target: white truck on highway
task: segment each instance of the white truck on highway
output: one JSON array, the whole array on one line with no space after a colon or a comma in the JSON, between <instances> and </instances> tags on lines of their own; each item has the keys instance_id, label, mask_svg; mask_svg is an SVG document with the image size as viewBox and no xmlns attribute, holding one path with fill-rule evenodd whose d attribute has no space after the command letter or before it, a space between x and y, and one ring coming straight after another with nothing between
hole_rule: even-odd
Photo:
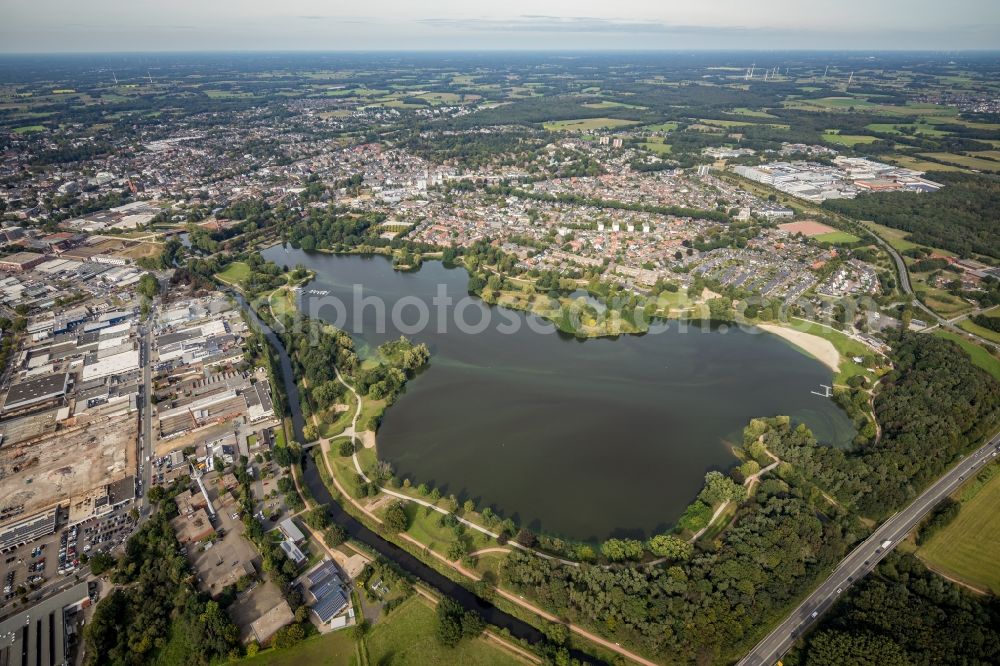
<instances>
[{"instance_id":1,"label":"white truck on highway","mask_svg":"<svg viewBox=\"0 0 1000 666\"><path fill-rule=\"evenodd\" d=\"M892 540L886 540L881 543L880 548L884 550L889 548L888 547L892 544Z\"/></svg>"}]
</instances>

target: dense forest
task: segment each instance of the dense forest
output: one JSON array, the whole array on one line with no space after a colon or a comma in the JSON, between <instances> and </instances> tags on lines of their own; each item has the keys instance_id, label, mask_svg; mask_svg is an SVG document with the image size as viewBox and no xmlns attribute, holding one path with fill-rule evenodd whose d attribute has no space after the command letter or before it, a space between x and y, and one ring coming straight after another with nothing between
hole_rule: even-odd
<instances>
[{"instance_id":1,"label":"dense forest","mask_svg":"<svg viewBox=\"0 0 1000 666\"><path fill-rule=\"evenodd\" d=\"M840 666L846 664L867 664L883 666L935 666L949 664L1000 664L1000 602L994 597L979 598L929 571L912 555L892 554L883 561L874 574L864 579L835 606L815 631L805 639L805 645L789 654L783 661L788 666Z\"/></svg>"},{"instance_id":2,"label":"dense forest","mask_svg":"<svg viewBox=\"0 0 1000 666\"><path fill-rule=\"evenodd\" d=\"M757 486L755 494L740 508L734 525L715 542L698 543L692 559L656 566L635 566L615 568L587 565L573 568L514 549L503 564L502 577L514 590L525 593L553 613L596 630L614 640L639 647L646 654L676 663L728 661L745 653L769 626L783 616L794 599L812 586L820 574L842 558L850 545L862 536L862 529L844 514L806 498L802 490L778 479L769 479Z\"/></svg>"},{"instance_id":3,"label":"dense forest","mask_svg":"<svg viewBox=\"0 0 1000 666\"><path fill-rule=\"evenodd\" d=\"M925 194L896 192L862 195L854 199L838 199L825 201L823 207L856 219L869 220L909 232L911 241L952 251L964 256L976 253L1000 258L1000 236L996 232L996 212L1000 207L1000 177L957 173L934 172L931 177L946 186L935 192Z\"/></svg>"},{"instance_id":4,"label":"dense forest","mask_svg":"<svg viewBox=\"0 0 1000 666\"><path fill-rule=\"evenodd\" d=\"M792 428L786 419L754 420L752 435L763 437L768 449L793 466L795 472L847 505L872 518L882 518L898 509L928 485L961 456L995 432L1000 422L1000 385L985 372L972 365L967 355L951 342L932 336L907 333L895 337L892 358L894 369L883 378L875 400L876 417L883 431L877 442L848 451L820 445L805 427Z\"/></svg>"}]
</instances>

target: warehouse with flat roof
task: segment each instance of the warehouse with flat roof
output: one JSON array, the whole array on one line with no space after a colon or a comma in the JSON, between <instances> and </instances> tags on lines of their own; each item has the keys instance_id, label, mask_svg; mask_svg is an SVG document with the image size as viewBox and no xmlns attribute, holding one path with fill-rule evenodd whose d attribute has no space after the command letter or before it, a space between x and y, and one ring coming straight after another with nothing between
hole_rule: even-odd
<instances>
[{"instance_id":1,"label":"warehouse with flat roof","mask_svg":"<svg viewBox=\"0 0 1000 666\"><path fill-rule=\"evenodd\" d=\"M68 387L70 374L66 373L59 373L30 379L12 385L8 392L3 405L2 412L8 412L61 399L65 396Z\"/></svg>"}]
</instances>

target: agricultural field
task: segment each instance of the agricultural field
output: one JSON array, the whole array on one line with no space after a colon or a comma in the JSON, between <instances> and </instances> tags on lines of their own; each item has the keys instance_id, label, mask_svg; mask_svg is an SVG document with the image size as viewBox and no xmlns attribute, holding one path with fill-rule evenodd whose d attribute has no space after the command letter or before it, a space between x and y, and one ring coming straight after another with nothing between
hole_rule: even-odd
<instances>
[{"instance_id":1,"label":"agricultural field","mask_svg":"<svg viewBox=\"0 0 1000 666\"><path fill-rule=\"evenodd\" d=\"M896 163L901 166L912 169L926 172L931 171L961 172L966 170L955 165L943 164L917 158L910 155L896 154L891 154L887 157L888 161Z\"/></svg>"},{"instance_id":2,"label":"agricultural field","mask_svg":"<svg viewBox=\"0 0 1000 666\"><path fill-rule=\"evenodd\" d=\"M744 107L737 107L726 112L735 115L757 118L776 118L778 117L762 110L756 110Z\"/></svg>"},{"instance_id":3,"label":"agricultural field","mask_svg":"<svg viewBox=\"0 0 1000 666\"><path fill-rule=\"evenodd\" d=\"M524 661L483 638L465 639L454 648L443 647L435 637L435 611L431 604L420 596L414 595L394 610L381 622L374 627L365 639L369 664L391 664L395 666L423 666L429 664L460 664L464 666L520 666Z\"/></svg>"},{"instance_id":4,"label":"agricultural field","mask_svg":"<svg viewBox=\"0 0 1000 666\"><path fill-rule=\"evenodd\" d=\"M674 131L679 127L679 123L672 121L673 122L668 122L649 125L644 126L642 129L653 132L669 132Z\"/></svg>"},{"instance_id":5,"label":"agricultural field","mask_svg":"<svg viewBox=\"0 0 1000 666\"><path fill-rule=\"evenodd\" d=\"M932 568L980 589L988 590L995 595L1000 593L1000 568L997 557L1000 552L1000 513L997 509L1000 504L1000 474L994 474L971 498L963 499L961 509L957 517L917 550L917 555L927 562Z\"/></svg>"},{"instance_id":6,"label":"agricultural field","mask_svg":"<svg viewBox=\"0 0 1000 666\"><path fill-rule=\"evenodd\" d=\"M939 153L921 153L922 156L940 160L952 164L982 171L1000 171L1000 162L984 159L970 155L963 155L952 153Z\"/></svg>"},{"instance_id":7,"label":"agricultural field","mask_svg":"<svg viewBox=\"0 0 1000 666\"><path fill-rule=\"evenodd\" d=\"M612 118L592 118L554 121L544 123L544 129L552 131L583 132L604 129L611 129L634 125L639 121L636 121Z\"/></svg>"},{"instance_id":8,"label":"agricultural field","mask_svg":"<svg viewBox=\"0 0 1000 666\"><path fill-rule=\"evenodd\" d=\"M602 100L598 102L585 103L581 106L592 109L624 108L644 110L648 107L646 107L609 100Z\"/></svg>"}]
</instances>

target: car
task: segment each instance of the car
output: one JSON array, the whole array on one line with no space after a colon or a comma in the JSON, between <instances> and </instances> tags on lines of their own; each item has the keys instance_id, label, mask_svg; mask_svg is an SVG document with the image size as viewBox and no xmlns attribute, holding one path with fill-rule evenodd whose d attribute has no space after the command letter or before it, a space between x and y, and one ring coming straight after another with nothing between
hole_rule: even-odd
<instances>
[{"instance_id":1,"label":"car","mask_svg":"<svg viewBox=\"0 0 1000 666\"><path fill-rule=\"evenodd\" d=\"M815 619L816 618L818 617L818 611L813 611L811 615L811 617Z\"/></svg>"},{"instance_id":2,"label":"car","mask_svg":"<svg viewBox=\"0 0 1000 666\"><path fill-rule=\"evenodd\" d=\"M838 595L842 593L842 588L837 588L836 593Z\"/></svg>"}]
</instances>

